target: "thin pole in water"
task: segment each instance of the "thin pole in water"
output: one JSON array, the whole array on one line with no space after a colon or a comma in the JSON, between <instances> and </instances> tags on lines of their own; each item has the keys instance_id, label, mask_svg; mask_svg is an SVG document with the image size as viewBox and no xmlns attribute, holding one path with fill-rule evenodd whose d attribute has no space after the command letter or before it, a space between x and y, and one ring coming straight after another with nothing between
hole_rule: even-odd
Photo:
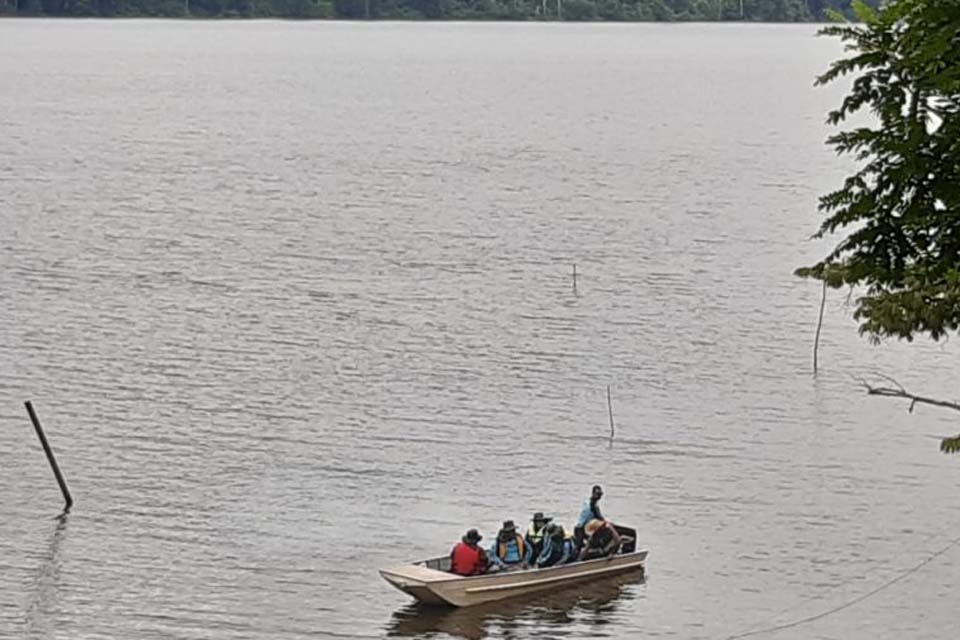
<instances>
[{"instance_id":1,"label":"thin pole in water","mask_svg":"<svg viewBox=\"0 0 960 640\"><path fill-rule=\"evenodd\" d=\"M573 292L576 296L578 292L577 287L577 276L578 278L577 270L577 266L575 262L573 265Z\"/></svg>"},{"instance_id":2,"label":"thin pole in water","mask_svg":"<svg viewBox=\"0 0 960 640\"><path fill-rule=\"evenodd\" d=\"M42 446L56 478L66 503L64 511L68 511L73 504L73 500L56 460L53 452L46 438L37 416L30 401L26 401L25 405L31 420L34 426Z\"/></svg>"},{"instance_id":3,"label":"thin pole in water","mask_svg":"<svg viewBox=\"0 0 960 640\"><path fill-rule=\"evenodd\" d=\"M827 287L826 279L825 281L824 279L822 289L822 295L818 323L815 338L813 358L813 368L814 374L816 377L818 370L818 350L824 310Z\"/></svg>"},{"instance_id":4,"label":"thin pole in water","mask_svg":"<svg viewBox=\"0 0 960 640\"><path fill-rule=\"evenodd\" d=\"M610 387L611 386L607 385L607 391L608 409L610 425L610 439L612 444L615 435L614 418L613 419L612 404Z\"/></svg>"}]
</instances>

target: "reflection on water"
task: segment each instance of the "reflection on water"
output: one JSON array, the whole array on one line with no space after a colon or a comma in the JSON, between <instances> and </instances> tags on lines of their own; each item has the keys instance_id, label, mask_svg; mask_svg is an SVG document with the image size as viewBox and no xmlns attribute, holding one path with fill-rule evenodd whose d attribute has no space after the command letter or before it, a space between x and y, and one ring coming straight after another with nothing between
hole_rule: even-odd
<instances>
[{"instance_id":1,"label":"reflection on water","mask_svg":"<svg viewBox=\"0 0 960 640\"><path fill-rule=\"evenodd\" d=\"M64 511L56 520L56 524L48 542L45 552L41 558L29 590L28 599L25 606L25 617L27 637L45 638L51 635L47 626L51 620L51 613L57 610L60 598L60 573L62 564L60 548L66 531L68 512Z\"/></svg>"},{"instance_id":2,"label":"reflection on water","mask_svg":"<svg viewBox=\"0 0 960 640\"><path fill-rule=\"evenodd\" d=\"M578 619L589 625L604 625L612 622L617 612L624 604L636 598L640 586L646 583L642 572L634 572L586 584L571 586L552 593L540 593L519 601L495 602L468 608L450 608L411 604L396 611L387 626L387 635L393 637L420 637L435 634L444 634L468 640L474 640L495 635L512 637L516 631L532 627L555 636L566 635L565 627ZM594 635L603 635L597 629Z\"/></svg>"}]
</instances>

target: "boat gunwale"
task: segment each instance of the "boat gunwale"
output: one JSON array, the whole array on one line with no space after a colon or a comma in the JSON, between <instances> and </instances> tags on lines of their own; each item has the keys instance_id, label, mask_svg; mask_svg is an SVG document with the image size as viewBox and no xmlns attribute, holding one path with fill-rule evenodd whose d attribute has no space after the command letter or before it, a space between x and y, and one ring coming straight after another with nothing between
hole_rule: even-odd
<instances>
[{"instance_id":1,"label":"boat gunwale","mask_svg":"<svg viewBox=\"0 0 960 640\"><path fill-rule=\"evenodd\" d=\"M589 569L591 570L547 577L539 577L535 579L501 584L494 584L485 586L469 587L464 590L468 593L479 593L493 591L501 591L522 588L571 580L577 580L587 577L597 576L607 573L632 569L640 569L645 558L640 558L633 562L616 563L616 565Z\"/></svg>"},{"instance_id":2,"label":"boat gunwale","mask_svg":"<svg viewBox=\"0 0 960 640\"><path fill-rule=\"evenodd\" d=\"M518 571L509 571L468 576L460 576L435 569L430 569L421 563L436 559L432 558L402 564L395 567L397 569L408 566L422 567L449 577L426 580L422 578L411 578L397 574L389 569L379 569L381 575L386 573L407 579L412 579L427 585L439 585L483 580L496 581L497 578L542 575L561 570L576 567L594 567L602 563L610 563L615 560L622 559L638 560L642 564L649 552L647 548L624 554L617 554L607 557L581 561L548 567L535 567ZM570 572L570 577L576 577L580 572ZM617 565L626 564L618 562Z\"/></svg>"}]
</instances>

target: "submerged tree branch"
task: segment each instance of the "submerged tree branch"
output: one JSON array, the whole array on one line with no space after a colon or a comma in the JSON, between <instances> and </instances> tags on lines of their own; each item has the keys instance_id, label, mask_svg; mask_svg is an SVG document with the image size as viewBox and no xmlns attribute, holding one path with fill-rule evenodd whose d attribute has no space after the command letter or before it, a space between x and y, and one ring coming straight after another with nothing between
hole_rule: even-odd
<instances>
[{"instance_id":1,"label":"submerged tree branch","mask_svg":"<svg viewBox=\"0 0 960 640\"><path fill-rule=\"evenodd\" d=\"M886 376L881 376L886 378L896 385L896 388L888 387L876 387L872 386L864 380L860 380L861 384L866 388L868 395L874 395L907 399L912 400L908 411L912 413L914 408L917 403L926 404L947 408L960 411L960 402L954 402L916 395L908 392L898 383L893 379Z\"/></svg>"},{"instance_id":2,"label":"submerged tree branch","mask_svg":"<svg viewBox=\"0 0 960 640\"><path fill-rule=\"evenodd\" d=\"M901 384L891 377L881 374L875 374L891 383L895 387L873 386L863 379L858 377L859 382L867 391L867 395L873 395L911 400L908 412L912 413L915 407L919 403L960 411L960 402L943 400L914 394L907 391ZM960 435L953 437L941 437L940 450L945 453L960 453Z\"/></svg>"}]
</instances>

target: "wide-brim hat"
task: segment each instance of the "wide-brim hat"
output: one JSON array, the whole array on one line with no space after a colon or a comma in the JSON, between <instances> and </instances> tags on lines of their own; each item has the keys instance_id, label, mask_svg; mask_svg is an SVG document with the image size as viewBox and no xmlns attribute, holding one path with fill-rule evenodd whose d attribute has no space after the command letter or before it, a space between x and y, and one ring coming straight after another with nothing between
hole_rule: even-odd
<instances>
[{"instance_id":1,"label":"wide-brim hat","mask_svg":"<svg viewBox=\"0 0 960 640\"><path fill-rule=\"evenodd\" d=\"M507 532L516 531L516 527L515 523L511 520L503 521L501 530Z\"/></svg>"},{"instance_id":2,"label":"wide-brim hat","mask_svg":"<svg viewBox=\"0 0 960 640\"><path fill-rule=\"evenodd\" d=\"M476 529L469 529L463 537L464 541L471 542L479 542L483 538Z\"/></svg>"},{"instance_id":3,"label":"wide-brim hat","mask_svg":"<svg viewBox=\"0 0 960 640\"><path fill-rule=\"evenodd\" d=\"M604 526L604 521L597 519L591 519L585 526L584 530L587 535L591 535Z\"/></svg>"},{"instance_id":4,"label":"wide-brim hat","mask_svg":"<svg viewBox=\"0 0 960 640\"><path fill-rule=\"evenodd\" d=\"M532 522L548 522L552 521L553 517L546 517L543 512L535 512L532 519Z\"/></svg>"}]
</instances>

